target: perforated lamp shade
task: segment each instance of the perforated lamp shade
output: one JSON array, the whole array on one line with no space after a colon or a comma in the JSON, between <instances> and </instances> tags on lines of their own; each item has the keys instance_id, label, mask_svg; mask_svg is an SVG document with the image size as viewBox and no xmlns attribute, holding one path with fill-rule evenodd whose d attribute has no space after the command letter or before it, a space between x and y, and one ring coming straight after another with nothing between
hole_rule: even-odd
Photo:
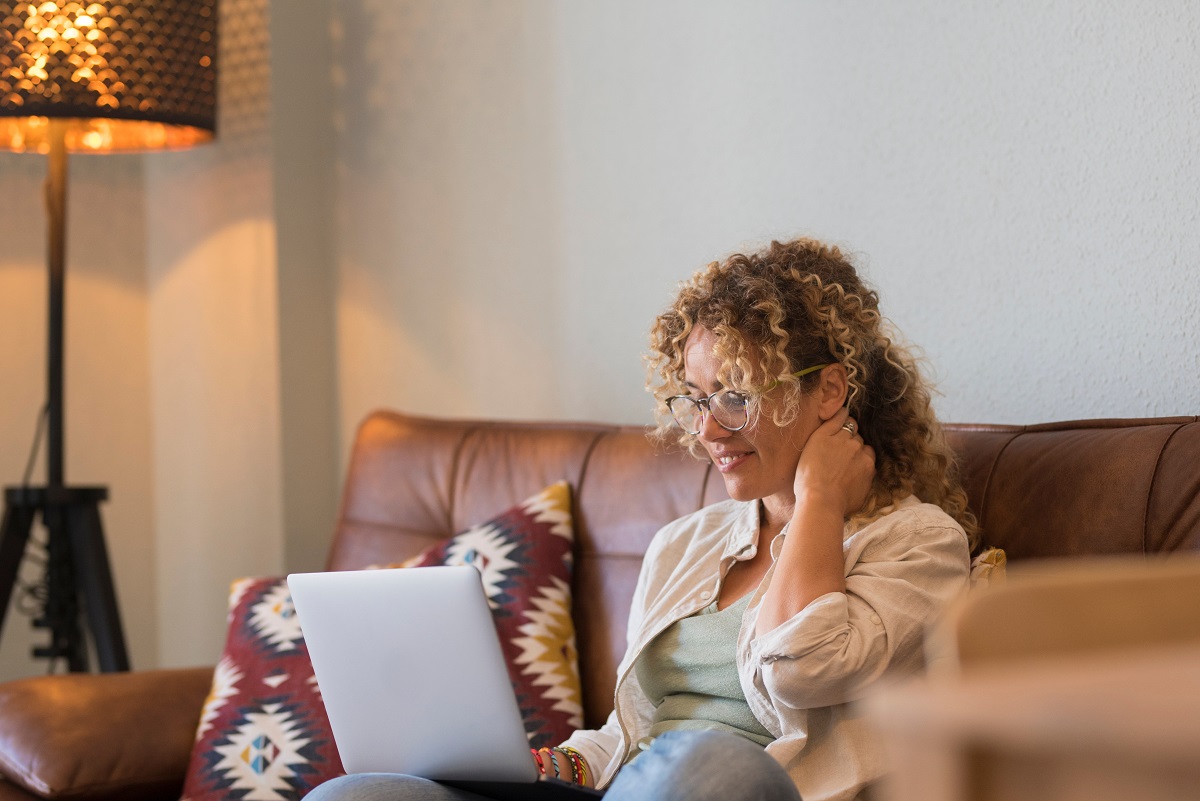
<instances>
[{"instance_id":1,"label":"perforated lamp shade","mask_svg":"<svg viewBox=\"0 0 1200 801\"><path fill-rule=\"evenodd\" d=\"M68 152L140 151L183 148L211 140L215 132L217 81L217 0L110 0L102 2L68 2L64 0L21 2L0 1L0 149L50 151L52 121L59 121Z\"/></svg>"}]
</instances>

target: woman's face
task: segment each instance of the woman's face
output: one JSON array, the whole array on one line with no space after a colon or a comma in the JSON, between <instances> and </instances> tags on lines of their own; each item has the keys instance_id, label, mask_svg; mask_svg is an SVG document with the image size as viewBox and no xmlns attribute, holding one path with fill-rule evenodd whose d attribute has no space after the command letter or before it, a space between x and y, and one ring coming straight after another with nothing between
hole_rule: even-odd
<instances>
[{"instance_id":1,"label":"woman's face","mask_svg":"<svg viewBox=\"0 0 1200 801\"><path fill-rule=\"evenodd\" d=\"M760 397L757 414L752 414L751 423L739 431L731 432L718 425L711 414L707 415L697 437L722 475L728 494L735 500L745 501L761 499L769 515L789 517L795 503L794 484L800 455L810 435L822 423L816 399L808 395L802 397L798 414L787 427L774 424L773 414L783 400L783 388L777 388ZM716 336L707 328L697 327L691 332L684 346L685 380L693 397L704 397L726 388L717 378L721 362L715 352Z\"/></svg>"}]
</instances>

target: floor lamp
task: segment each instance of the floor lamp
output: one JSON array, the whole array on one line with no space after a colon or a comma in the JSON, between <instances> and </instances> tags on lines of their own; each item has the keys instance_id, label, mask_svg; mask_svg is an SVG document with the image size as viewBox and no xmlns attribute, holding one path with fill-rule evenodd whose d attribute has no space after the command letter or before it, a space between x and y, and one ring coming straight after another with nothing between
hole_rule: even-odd
<instances>
[{"instance_id":1,"label":"floor lamp","mask_svg":"<svg viewBox=\"0 0 1200 801\"><path fill-rule=\"evenodd\" d=\"M133 152L184 148L212 140L216 121L217 0L108 0L104 1L30 0L5 4L7 16L0 17L0 149L44 153L48 158L46 197L48 224L48 310L45 485L7 487L0 530L0 613L1 629L35 520L40 515L47 532L46 594L42 616L34 625L50 629L50 645L34 649L34 657L65 658L71 672L88 670L88 649L81 620L87 620L101 671L128 670L129 663L98 506L109 497L106 486L68 486L64 473L64 302L68 153Z\"/></svg>"}]
</instances>

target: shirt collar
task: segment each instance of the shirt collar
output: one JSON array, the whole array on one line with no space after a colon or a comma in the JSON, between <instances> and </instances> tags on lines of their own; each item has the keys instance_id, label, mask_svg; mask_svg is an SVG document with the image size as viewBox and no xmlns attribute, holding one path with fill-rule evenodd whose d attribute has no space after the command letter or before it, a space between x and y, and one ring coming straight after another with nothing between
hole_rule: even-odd
<instances>
[{"instance_id":1,"label":"shirt collar","mask_svg":"<svg viewBox=\"0 0 1200 801\"><path fill-rule=\"evenodd\" d=\"M756 550L759 528L759 504L756 500L742 503L743 509L731 531L726 543L723 558L731 557L740 559L749 558Z\"/></svg>"}]
</instances>

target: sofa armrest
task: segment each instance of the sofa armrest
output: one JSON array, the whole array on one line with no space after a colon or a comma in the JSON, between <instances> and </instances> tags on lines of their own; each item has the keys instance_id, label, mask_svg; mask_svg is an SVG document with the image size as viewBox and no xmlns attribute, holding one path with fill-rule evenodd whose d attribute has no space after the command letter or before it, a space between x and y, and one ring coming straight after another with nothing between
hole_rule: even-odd
<instances>
[{"instance_id":1,"label":"sofa armrest","mask_svg":"<svg viewBox=\"0 0 1200 801\"><path fill-rule=\"evenodd\" d=\"M53 799L139 799L179 798L204 702L212 683L211 667L104 674L68 674L21 679L0 684L0 772L10 781L41 797Z\"/></svg>"}]
</instances>

